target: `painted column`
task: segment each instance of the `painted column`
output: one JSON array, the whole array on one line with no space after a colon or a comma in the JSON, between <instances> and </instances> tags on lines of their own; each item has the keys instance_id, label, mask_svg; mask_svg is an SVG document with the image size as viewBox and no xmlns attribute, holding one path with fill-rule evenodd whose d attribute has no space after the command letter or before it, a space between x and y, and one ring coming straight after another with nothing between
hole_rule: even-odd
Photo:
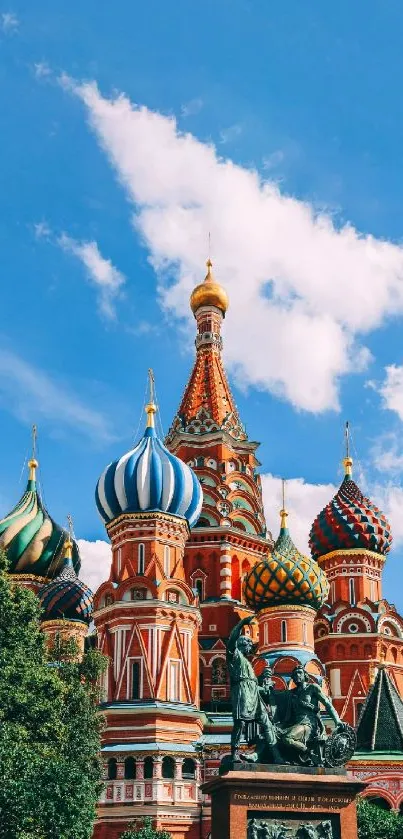
<instances>
[{"instance_id":1,"label":"painted column","mask_svg":"<svg viewBox=\"0 0 403 839\"><path fill-rule=\"evenodd\" d=\"M232 578L231 565L230 545L226 542L222 542L220 550L220 599L231 599Z\"/></svg>"}]
</instances>

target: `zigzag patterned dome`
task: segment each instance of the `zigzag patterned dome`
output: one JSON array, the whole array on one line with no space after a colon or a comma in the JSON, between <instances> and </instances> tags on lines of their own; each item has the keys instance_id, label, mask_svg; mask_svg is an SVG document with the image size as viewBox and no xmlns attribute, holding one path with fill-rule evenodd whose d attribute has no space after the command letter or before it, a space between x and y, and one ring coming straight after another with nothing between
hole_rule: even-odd
<instances>
[{"instance_id":1,"label":"zigzag patterned dome","mask_svg":"<svg viewBox=\"0 0 403 839\"><path fill-rule=\"evenodd\" d=\"M63 619L70 621L84 623L89 625L93 611L93 596L90 588L79 580L74 569L72 558L73 543L69 538L65 545L65 552L62 569L57 578L39 590L38 595L43 612L42 621L57 620Z\"/></svg>"},{"instance_id":2,"label":"zigzag patterned dome","mask_svg":"<svg viewBox=\"0 0 403 839\"><path fill-rule=\"evenodd\" d=\"M293 542L286 525L286 510L281 510L281 526L280 533L273 550L267 559L260 561L251 569L244 582L244 595L246 603L250 608L258 610L277 605L293 605L310 606L317 611L328 597L329 586L326 576L314 560L300 553Z\"/></svg>"},{"instance_id":3,"label":"zigzag patterned dome","mask_svg":"<svg viewBox=\"0 0 403 839\"><path fill-rule=\"evenodd\" d=\"M58 574L62 567L64 554L63 550L65 541L68 537L68 532L54 522L44 506L37 488L36 475L37 461L33 459L28 462L30 472L26 490L21 499L11 512L0 521L0 545L6 549L9 563L9 573L20 575L32 574L39 577L52 578ZM75 570L80 571L80 559L77 544L73 542L72 559Z\"/></svg>"},{"instance_id":4,"label":"zigzag patterned dome","mask_svg":"<svg viewBox=\"0 0 403 839\"><path fill-rule=\"evenodd\" d=\"M201 486L194 472L189 466L169 452L157 435L154 426L155 403L151 402L146 407L148 418L145 434L136 447L106 467L97 484L96 491L96 502L99 513L107 524L123 513L139 513L149 511L159 511L185 518L190 527L194 526L200 516L203 497Z\"/></svg>"},{"instance_id":5,"label":"zigzag patterned dome","mask_svg":"<svg viewBox=\"0 0 403 839\"><path fill-rule=\"evenodd\" d=\"M385 516L361 491L357 485L352 479L352 459L348 457L343 461L346 473L338 492L316 518L311 528L309 543L312 555L317 560L334 551L358 549L368 550L384 556L389 552L392 541L392 537L390 525Z\"/></svg>"}]
</instances>

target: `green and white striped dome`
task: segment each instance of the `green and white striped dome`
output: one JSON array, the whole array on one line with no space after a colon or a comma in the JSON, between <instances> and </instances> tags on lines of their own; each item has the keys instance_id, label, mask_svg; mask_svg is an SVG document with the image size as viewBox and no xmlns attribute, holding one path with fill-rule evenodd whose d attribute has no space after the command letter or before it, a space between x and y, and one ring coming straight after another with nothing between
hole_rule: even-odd
<instances>
[{"instance_id":1,"label":"green and white striped dome","mask_svg":"<svg viewBox=\"0 0 403 839\"><path fill-rule=\"evenodd\" d=\"M22 497L12 511L0 521L0 546L6 550L9 563L9 573L16 575L33 575L41 578L52 579L58 575L63 565L64 549L64 544L68 536L68 532L53 521L43 504L37 487L36 476L37 461L33 459L29 463L30 472L26 490ZM77 573L80 569L80 559L77 545L74 541L72 560Z\"/></svg>"}]
</instances>

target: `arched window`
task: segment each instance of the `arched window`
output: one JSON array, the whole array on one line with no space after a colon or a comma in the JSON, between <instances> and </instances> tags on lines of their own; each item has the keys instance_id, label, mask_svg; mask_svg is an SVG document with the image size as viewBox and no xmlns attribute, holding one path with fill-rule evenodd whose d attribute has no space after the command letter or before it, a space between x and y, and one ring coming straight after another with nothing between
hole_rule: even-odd
<instances>
[{"instance_id":1,"label":"arched window","mask_svg":"<svg viewBox=\"0 0 403 839\"><path fill-rule=\"evenodd\" d=\"M222 658L215 658L212 663L212 677L211 681L212 685L225 685L227 680L227 669L225 660Z\"/></svg>"},{"instance_id":2,"label":"arched window","mask_svg":"<svg viewBox=\"0 0 403 839\"><path fill-rule=\"evenodd\" d=\"M165 756L162 761L162 778L167 779L173 779L175 776L175 760L169 756Z\"/></svg>"},{"instance_id":3,"label":"arched window","mask_svg":"<svg viewBox=\"0 0 403 839\"><path fill-rule=\"evenodd\" d=\"M355 582L353 578L349 578L349 593L350 603L355 606Z\"/></svg>"},{"instance_id":4,"label":"arched window","mask_svg":"<svg viewBox=\"0 0 403 839\"><path fill-rule=\"evenodd\" d=\"M112 604L113 602L113 596L110 594L106 594L105 597L105 606L108 606Z\"/></svg>"},{"instance_id":5,"label":"arched window","mask_svg":"<svg viewBox=\"0 0 403 839\"><path fill-rule=\"evenodd\" d=\"M125 759L124 766L124 775L125 779L136 779L136 761L134 757L129 757Z\"/></svg>"},{"instance_id":6,"label":"arched window","mask_svg":"<svg viewBox=\"0 0 403 839\"><path fill-rule=\"evenodd\" d=\"M204 586L203 579L197 577L194 581L194 587L197 591L200 602L204 599Z\"/></svg>"},{"instance_id":7,"label":"arched window","mask_svg":"<svg viewBox=\"0 0 403 839\"><path fill-rule=\"evenodd\" d=\"M166 576L166 577L170 577L170 548L167 544L164 547L164 572Z\"/></svg>"},{"instance_id":8,"label":"arched window","mask_svg":"<svg viewBox=\"0 0 403 839\"><path fill-rule=\"evenodd\" d=\"M196 765L194 761L190 758L186 758L183 762L182 769L182 779L194 779L196 775Z\"/></svg>"},{"instance_id":9,"label":"arched window","mask_svg":"<svg viewBox=\"0 0 403 839\"><path fill-rule=\"evenodd\" d=\"M148 780L152 778L153 776L153 763L154 765L153 759L151 756L147 756L144 761L144 778Z\"/></svg>"},{"instance_id":10,"label":"arched window","mask_svg":"<svg viewBox=\"0 0 403 839\"><path fill-rule=\"evenodd\" d=\"M138 548L138 573L139 575L143 575L145 570L145 547L144 543L139 543Z\"/></svg>"},{"instance_id":11,"label":"arched window","mask_svg":"<svg viewBox=\"0 0 403 839\"><path fill-rule=\"evenodd\" d=\"M281 622L281 641L283 642L287 642L287 624L285 620L284 620L282 621Z\"/></svg>"},{"instance_id":12,"label":"arched window","mask_svg":"<svg viewBox=\"0 0 403 839\"><path fill-rule=\"evenodd\" d=\"M132 685L131 696L132 700L140 700L140 676L141 678L140 661L132 661Z\"/></svg>"},{"instance_id":13,"label":"arched window","mask_svg":"<svg viewBox=\"0 0 403 839\"><path fill-rule=\"evenodd\" d=\"M371 804L375 805L384 810L388 810L392 809L390 804L386 799L381 796L374 796L370 795L372 796L365 796L366 800L370 802Z\"/></svg>"},{"instance_id":14,"label":"arched window","mask_svg":"<svg viewBox=\"0 0 403 839\"><path fill-rule=\"evenodd\" d=\"M115 780L117 776L117 762L116 758L109 758L107 766L107 770L108 780Z\"/></svg>"}]
</instances>

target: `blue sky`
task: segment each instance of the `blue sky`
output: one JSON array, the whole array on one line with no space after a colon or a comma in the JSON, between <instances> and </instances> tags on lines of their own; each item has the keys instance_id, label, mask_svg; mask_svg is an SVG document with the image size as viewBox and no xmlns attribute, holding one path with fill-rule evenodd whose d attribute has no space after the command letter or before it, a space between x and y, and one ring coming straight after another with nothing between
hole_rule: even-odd
<instances>
[{"instance_id":1,"label":"blue sky","mask_svg":"<svg viewBox=\"0 0 403 839\"><path fill-rule=\"evenodd\" d=\"M350 420L360 485L391 515L396 544L385 571L385 594L403 609L403 595L398 595L403 547L401 467L403 463L403 354L401 338L403 307L403 260L401 220L403 119L401 98L403 11L399 2L283 2L218 0L104 4L37 0L0 5L0 107L2 136L0 230L3 317L0 332L0 415L2 447L1 506L5 513L19 497L26 479L20 474L30 447L30 424L38 423L42 489L51 514L62 522L70 511L85 554L85 575L94 584L105 571L108 550L90 543L106 538L93 501L94 484L106 463L128 449L139 424L148 366L155 370L163 427L168 430L192 364L194 328L186 305L190 288L203 277L209 229L215 274L229 290L231 305L224 327L226 360L240 413L252 438L260 440L269 527L276 531L280 475L289 479L290 526L304 548L310 522L340 480L344 419Z\"/></svg>"}]
</instances>

